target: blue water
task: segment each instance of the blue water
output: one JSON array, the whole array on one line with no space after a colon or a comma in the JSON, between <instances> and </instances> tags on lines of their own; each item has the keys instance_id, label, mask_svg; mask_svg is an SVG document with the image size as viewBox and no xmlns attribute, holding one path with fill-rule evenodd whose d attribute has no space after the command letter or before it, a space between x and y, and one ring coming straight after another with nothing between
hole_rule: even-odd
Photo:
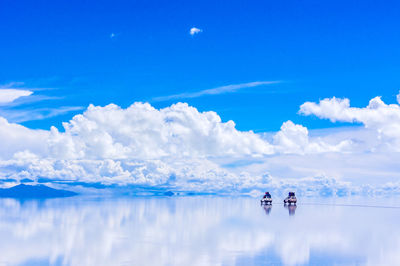
<instances>
[{"instance_id":1,"label":"blue water","mask_svg":"<svg viewBox=\"0 0 400 266\"><path fill-rule=\"evenodd\" d=\"M186 197L99 198L75 197L65 199L35 200L22 201L11 199L0 199L0 265L304 265L400 265L400 205L398 199L368 199L364 198L342 199L300 199L297 207L288 207L276 202L271 208L260 206L258 199L242 197L237 198L202 196Z\"/></svg>"}]
</instances>

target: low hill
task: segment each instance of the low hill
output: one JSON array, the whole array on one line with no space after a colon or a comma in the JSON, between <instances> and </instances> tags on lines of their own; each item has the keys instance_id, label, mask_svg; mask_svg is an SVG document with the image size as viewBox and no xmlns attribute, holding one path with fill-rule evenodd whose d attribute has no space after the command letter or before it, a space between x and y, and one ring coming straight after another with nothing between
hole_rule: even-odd
<instances>
[{"instance_id":1,"label":"low hill","mask_svg":"<svg viewBox=\"0 0 400 266\"><path fill-rule=\"evenodd\" d=\"M55 189L49 187L44 185L29 185L21 184L10 188L0 189L0 198L49 198L64 197L68 197L77 195L77 193L71 191Z\"/></svg>"}]
</instances>

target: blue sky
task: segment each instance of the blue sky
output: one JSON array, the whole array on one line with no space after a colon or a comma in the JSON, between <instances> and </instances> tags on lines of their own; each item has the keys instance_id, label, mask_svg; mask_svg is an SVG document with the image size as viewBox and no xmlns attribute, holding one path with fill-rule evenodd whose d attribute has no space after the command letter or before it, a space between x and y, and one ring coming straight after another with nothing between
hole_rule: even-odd
<instances>
[{"instance_id":1,"label":"blue sky","mask_svg":"<svg viewBox=\"0 0 400 266\"><path fill-rule=\"evenodd\" d=\"M394 102L399 89L400 36L399 1L200 1L19 1L3 0L0 4L0 84L23 82L25 88L42 88L33 94L49 98L14 106L13 111L87 106L91 103L98 105L113 103L125 107L136 101L148 101L155 107L166 107L177 101L186 102L200 110L214 110L225 120L235 120L238 130L277 131L283 122L290 119L311 129L332 126L331 122L297 115L300 105L306 101L313 101L332 96L350 98L353 106L365 106L371 98L380 94L387 103ZM248 83L256 81L280 81L280 83L246 88L223 94L157 101L159 97L196 92L236 84ZM46 119L23 122L27 127L48 129L52 125L59 126L82 110L77 110ZM193 26L203 30L191 37L189 31Z\"/></svg>"}]
</instances>

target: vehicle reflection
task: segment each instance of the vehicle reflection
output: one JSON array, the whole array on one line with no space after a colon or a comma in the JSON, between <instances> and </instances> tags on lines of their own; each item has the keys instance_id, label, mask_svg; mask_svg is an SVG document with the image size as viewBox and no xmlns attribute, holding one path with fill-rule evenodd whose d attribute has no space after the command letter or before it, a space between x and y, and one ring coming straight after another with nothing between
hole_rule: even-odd
<instances>
[{"instance_id":1,"label":"vehicle reflection","mask_svg":"<svg viewBox=\"0 0 400 266\"><path fill-rule=\"evenodd\" d=\"M284 204L284 206L287 210L288 208L289 216L294 216L295 214L295 210L296 212L297 205L291 204Z\"/></svg>"},{"instance_id":2,"label":"vehicle reflection","mask_svg":"<svg viewBox=\"0 0 400 266\"><path fill-rule=\"evenodd\" d=\"M266 214L266 215L270 215L270 213L272 209L272 205L264 205L263 208Z\"/></svg>"}]
</instances>

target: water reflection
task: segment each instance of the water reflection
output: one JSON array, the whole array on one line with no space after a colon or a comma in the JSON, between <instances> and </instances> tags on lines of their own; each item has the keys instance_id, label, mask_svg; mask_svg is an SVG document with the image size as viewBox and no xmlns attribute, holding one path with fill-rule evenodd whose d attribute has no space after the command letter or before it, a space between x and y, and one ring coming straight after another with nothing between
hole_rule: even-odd
<instances>
[{"instance_id":1,"label":"water reflection","mask_svg":"<svg viewBox=\"0 0 400 266\"><path fill-rule=\"evenodd\" d=\"M284 206L287 210L288 208L289 216L294 216L295 214L295 210L296 212L297 205L293 204L284 204Z\"/></svg>"},{"instance_id":2,"label":"water reflection","mask_svg":"<svg viewBox=\"0 0 400 266\"><path fill-rule=\"evenodd\" d=\"M292 265L296 264L329 265L342 264L398 265L400 261L400 228L398 224L399 209L317 205L301 205L301 211L289 218L287 212L294 214L296 208L292 209L287 208L261 209L258 199L242 198L180 197L182 198L125 198L101 200L76 198L21 202L9 199L0 199L0 265L105 265ZM269 215L269 219L265 220L265 214Z\"/></svg>"},{"instance_id":3,"label":"water reflection","mask_svg":"<svg viewBox=\"0 0 400 266\"><path fill-rule=\"evenodd\" d=\"M263 209L264 209L266 214L269 215L271 211L272 207L272 205L263 205Z\"/></svg>"}]
</instances>

